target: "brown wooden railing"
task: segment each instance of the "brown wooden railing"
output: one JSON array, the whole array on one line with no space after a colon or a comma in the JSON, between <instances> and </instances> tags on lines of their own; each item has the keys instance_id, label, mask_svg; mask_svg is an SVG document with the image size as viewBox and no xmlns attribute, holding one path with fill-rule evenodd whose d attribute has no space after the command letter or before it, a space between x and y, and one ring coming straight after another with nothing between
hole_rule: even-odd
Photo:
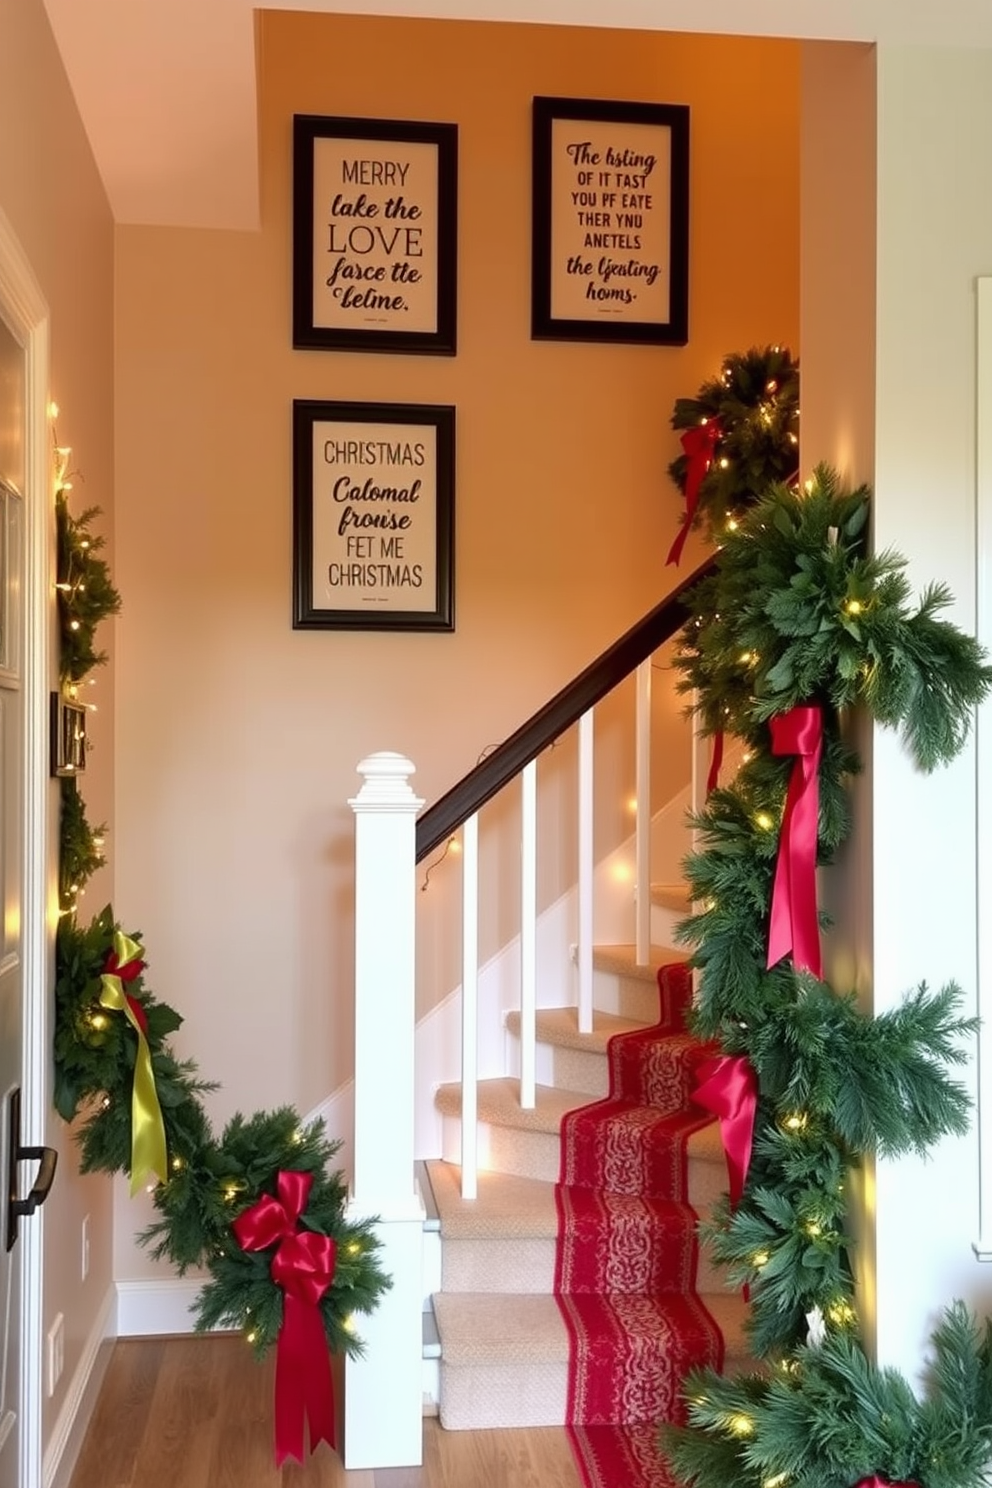
<instances>
[{"instance_id":1,"label":"brown wooden railing","mask_svg":"<svg viewBox=\"0 0 992 1488\"><path fill-rule=\"evenodd\" d=\"M689 590L712 571L713 559L708 559L682 581L678 588L633 626L418 818L416 830L416 861L421 862L533 760L681 628L690 613L685 600Z\"/></svg>"}]
</instances>

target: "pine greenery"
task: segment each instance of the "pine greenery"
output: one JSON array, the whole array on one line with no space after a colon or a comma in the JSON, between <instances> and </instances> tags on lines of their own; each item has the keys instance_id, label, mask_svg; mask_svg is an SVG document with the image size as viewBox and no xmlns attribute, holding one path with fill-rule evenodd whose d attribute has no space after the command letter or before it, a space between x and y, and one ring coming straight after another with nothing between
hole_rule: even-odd
<instances>
[{"instance_id":1,"label":"pine greenery","mask_svg":"<svg viewBox=\"0 0 992 1488\"><path fill-rule=\"evenodd\" d=\"M769 346L725 357L719 377L704 382L695 398L677 399L671 420L673 429L685 431L706 421L719 420L721 433L714 450L714 459L699 488L696 523L704 522L713 534L723 534L771 484L794 479L798 467L799 367L787 348ZM669 475L684 494L688 460L683 453L669 465Z\"/></svg>"},{"instance_id":2,"label":"pine greenery","mask_svg":"<svg viewBox=\"0 0 992 1488\"><path fill-rule=\"evenodd\" d=\"M60 676L63 684L77 684L95 666L106 664L107 654L95 648L95 631L104 619L119 612L122 600L111 580L108 564L99 554L104 545L103 537L91 532L91 523L101 513L98 507L87 508L76 518L69 511L66 491L63 487L56 494L57 569L57 591L60 620Z\"/></svg>"},{"instance_id":3,"label":"pine greenery","mask_svg":"<svg viewBox=\"0 0 992 1488\"><path fill-rule=\"evenodd\" d=\"M933 1384L922 1404L899 1374L874 1368L860 1346L846 1221L850 1172L867 1154L925 1153L938 1138L966 1130L970 1102L950 1072L967 1061L977 1023L963 1014L960 989L917 987L893 1010L873 1019L859 1009L853 990L833 988L787 959L767 969L772 886L792 760L772 755L769 721L800 705L816 704L823 715L816 861L827 865L851 830L846 786L861 764L842 737L841 714L856 706L899 731L922 771L953 759L967 736L975 707L992 685L992 671L977 643L947 621L948 589L932 584L914 605L901 557L868 552L869 491L844 491L833 471L820 466L802 493L782 483L768 485L722 534L714 571L689 597L693 616L681 635L676 663L705 731L735 734L745 744L745 762L731 786L713 792L693 822L698 846L685 865L696 913L678 927L700 976L693 1030L728 1054L745 1055L756 1074L759 1094L747 1183L735 1209L725 1199L704 1228L714 1259L727 1267L729 1284L750 1289L750 1348L771 1372L731 1380L700 1370L687 1381L688 1426L665 1431L664 1447L680 1477L700 1488L848 1488L873 1475L926 1488L973 1488L987 1462L992 1428L992 1344L959 1303L951 1307L934 1337ZM809 1319L822 1317L826 1341L813 1346Z\"/></svg>"},{"instance_id":4,"label":"pine greenery","mask_svg":"<svg viewBox=\"0 0 992 1488\"><path fill-rule=\"evenodd\" d=\"M950 1306L933 1336L933 1356L925 1399L920 1402L897 1371L873 1368L854 1339L844 1332L831 1335L818 1347L803 1347L773 1375L748 1375L732 1380L697 1371L686 1381L689 1427L664 1429L664 1448L678 1475L689 1483L765 1488L771 1482L795 1488L849 1488L876 1475L893 1484L919 1484L926 1488L983 1488L992 1441L992 1324L979 1329L962 1303Z\"/></svg>"},{"instance_id":5,"label":"pine greenery","mask_svg":"<svg viewBox=\"0 0 992 1488\"><path fill-rule=\"evenodd\" d=\"M194 1266L209 1274L195 1304L197 1330L226 1326L241 1329L259 1357L277 1340L282 1321L283 1293L270 1276L272 1251L243 1252L231 1228L231 1221L276 1187L280 1171L308 1171L314 1179L301 1225L335 1240L334 1276L319 1305L329 1348L352 1356L362 1351L354 1315L372 1312L391 1282L381 1268L373 1221L351 1222L346 1219L344 1181L328 1167L340 1144L327 1138L321 1122L306 1125L292 1108L234 1117L217 1140L200 1097L217 1087L199 1078L195 1062L177 1060L168 1042L184 1019L146 987L143 971L126 982L126 994L142 1012L170 1163L167 1180L154 1186L153 1201L159 1216L140 1236L155 1258L167 1260L182 1274ZM54 1105L65 1121L77 1121L81 1172L130 1173L132 1157L132 1094L139 1039L128 1018L101 1005L102 978L121 928L108 905L85 927L75 917L77 898L88 878L103 864L102 832L90 827L76 778L61 781L59 893L61 911L56 939ZM98 507L72 518L63 485L56 496L60 682L71 698L89 671L107 660L95 646L99 622L120 610L121 600L99 551L104 540L89 531Z\"/></svg>"}]
</instances>

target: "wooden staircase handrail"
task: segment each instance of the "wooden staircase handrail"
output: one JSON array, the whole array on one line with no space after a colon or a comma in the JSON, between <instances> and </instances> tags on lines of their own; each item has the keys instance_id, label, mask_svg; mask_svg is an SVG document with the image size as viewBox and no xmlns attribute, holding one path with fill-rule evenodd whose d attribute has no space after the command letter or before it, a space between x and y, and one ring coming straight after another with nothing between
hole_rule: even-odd
<instances>
[{"instance_id":1,"label":"wooden staircase handrail","mask_svg":"<svg viewBox=\"0 0 992 1488\"><path fill-rule=\"evenodd\" d=\"M416 826L416 862L421 862L545 749L683 626L690 613L684 600L688 590L712 571L713 559L708 557L670 594L607 649L421 815Z\"/></svg>"}]
</instances>

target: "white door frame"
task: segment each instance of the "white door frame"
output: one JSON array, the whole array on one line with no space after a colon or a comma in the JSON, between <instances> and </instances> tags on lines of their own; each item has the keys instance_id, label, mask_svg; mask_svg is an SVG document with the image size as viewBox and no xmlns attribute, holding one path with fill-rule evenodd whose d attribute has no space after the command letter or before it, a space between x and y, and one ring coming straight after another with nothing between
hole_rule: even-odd
<instances>
[{"instance_id":1,"label":"white door frame","mask_svg":"<svg viewBox=\"0 0 992 1488\"><path fill-rule=\"evenodd\" d=\"M52 456L49 427L49 310L40 286L4 212L0 208L0 315L25 349L26 426L24 512L25 533L24 580L25 834L22 914L24 984L22 1090L22 1141L27 1145L45 1145L48 1119L49 997L51 987L52 941L57 911L54 877L49 865L48 724L51 535L52 531ZM40 1488L42 1474L43 1207L21 1229L23 1275L20 1331L22 1348L20 1416L22 1488Z\"/></svg>"}]
</instances>

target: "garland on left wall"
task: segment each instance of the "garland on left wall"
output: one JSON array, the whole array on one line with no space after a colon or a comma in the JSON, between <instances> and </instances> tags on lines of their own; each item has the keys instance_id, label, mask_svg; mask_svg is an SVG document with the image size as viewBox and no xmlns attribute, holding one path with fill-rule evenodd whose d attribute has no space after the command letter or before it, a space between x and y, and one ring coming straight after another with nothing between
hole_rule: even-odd
<instances>
[{"instance_id":1,"label":"garland on left wall","mask_svg":"<svg viewBox=\"0 0 992 1488\"><path fill-rule=\"evenodd\" d=\"M103 863L103 828L91 828L76 777L61 779L59 922L56 944L54 1102L61 1117L77 1124L81 1172L128 1173L132 1195L146 1187L159 1216L138 1238L182 1275L192 1266L209 1272L194 1307L196 1331L218 1327L239 1330L259 1358L276 1343L275 1461L304 1456L305 1423L309 1422L311 1450L321 1438L335 1444L328 1349L355 1357L363 1351L354 1315L372 1312L391 1281L381 1268L373 1223L345 1219L346 1183L329 1165L341 1143L327 1137L322 1122L305 1123L292 1107L233 1117L218 1138L213 1131L201 1097L216 1086L199 1078L195 1062L177 1058L168 1042L184 1019L145 985L146 962L140 931L125 933L109 905L84 925L76 911L86 881ZM56 451L57 594L60 640L60 687L67 700L77 701L91 671L107 660L95 645L96 628L122 605L91 524L100 511L92 506L75 517L69 512L68 449Z\"/></svg>"}]
</instances>

